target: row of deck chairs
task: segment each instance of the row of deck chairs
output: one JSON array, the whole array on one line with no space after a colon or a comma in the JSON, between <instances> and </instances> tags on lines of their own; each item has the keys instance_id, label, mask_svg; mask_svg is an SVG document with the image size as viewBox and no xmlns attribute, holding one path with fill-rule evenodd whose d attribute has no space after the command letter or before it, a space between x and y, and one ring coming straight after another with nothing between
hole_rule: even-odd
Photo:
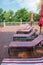
<instances>
[{"instance_id":1,"label":"row of deck chairs","mask_svg":"<svg viewBox=\"0 0 43 65\"><path fill-rule=\"evenodd\" d=\"M37 30L36 29L32 29L34 28L29 25L27 24L26 23L24 28L23 26L25 25L22 26L21 24L21 27L15 32L17 33L13 35L13 41L19 40L20 41L25 41L28 40L26 41L32 40L36 37L38 36L36 34ZM20 28L21 28L21 29L20 30Z\"/></svg>"},{"instance_id":2,"label":"row of deck chairs","mask_svg":"<svg viewBox=\"0 0 43 65\"><path fill-rule=\"evenodd\" d=\"M25 24L26 27L23 27L22 29L19 29L16 31L16 33L14 33L14 35L13 35L13 41L9 44L9 47L8 47L8 53L9 55L12 55L13 58L12 59L10 58L10 59L3 59L3 61L2 61L4 63L6 62L6 63L9 63L10 62L11 63L13 61L15 62L16 61L17 64L20 61L21 62L24 61L26 63L28 61L29 63L36 62L37 63L43 62L42 60L43 60L43 58L38 58L37 60L36 58L31 58L31 59L29 58L29 59L21 59L19 58L19 59L14 59L14 55L16 50L17 52L18 48L22 48L22 50L25 50L25 48L31 49L30 48L33 48L34 49L34 47L36 47L37 45L42 44L40 42L43 41L43 35L40 34L40 35L36 35L37 30L36 29L33 29L33 27L31 27L29 25ZM34 39L32 41L27 41L27 37L29 39L29 37L34 36L36 35L37 37L34 37ZM12 49L9 51L9 49ZM20 49L20 52L21 52L21 49ZM18 39L18 38L20 38ZM17 41L17 40L19 40ZM25 40L23 41L23 40ZM17 48L17 50L16 49ZM14 52L14 54L13 53ZM19 61L17 62L17 61ZM22 38L22 39L21 39ZM23 48L24 48L24 49ZM14 49L14 50L13 49ZM13 50L13 51L12 50ZM27 50L26 50L27 51ZM17 53L16 53L17 54Z\"/></svg>"},{"instance_id":3,"label":"row of deck chairs","mask_svg":"<svg viewBox=\"0 0 43 65\"><path fill-rule=\"evenodd\" d=\"M21 33L19 34L24 34L22 33L26 34L32 31L32 27L28 24L22 24L18 27L20 28L16 31L17 34Z\"/></svg>"},{"instance_id":4,"label":"row of deck chairs","mask_svg":"<svg viewBox=\"0 0 43 65\"><path fill-rule=\"evenodd\" d=\"M13 37L13 41L19 40L20 42L20 40L23 41L27 41L32 40L39 35L36 35L37 30L35 29L34 29L32 30L30 31L32 32L28 31L27 30L28 34L23 34L25 33L21 34L20 33L18 34L14 34ZM30 32L30 33L29 34L29 32Z\"/></svg>"},{"instance_id":5,"label":"row of deck chairs","mask_svg":"<svg viewBox=\"0 0 43 65\"><path fill-rule=\"evenodd\" d=\"M34 47L38 45L42 40L43 42L43 35L40 35L33 40L29 42L25 41L24 42L22 41L15 41L14 43L14 41L10 43L9 47L12 47L10 46L15 47Z\"/></svg>"},{"instance_id":6,"label":"row of deck chairs","mask_svg":"<svg viewBox=\"0 0 43 65\"><path fill-rule=\"evenodd\" d=\"M28 48L34 47L40 44L41 41L43 41L43 35L40 34L40 35L37 36L37 37L35 37L35 39L29 42L28 41L22 41L22 40L24 40L25 37L25 40L28 40L26 38L29 38L31 35L36 34L36 30L29 26L30 25L24 24L27 25L26 27L28 27L27 29L25 27L24 29L19 29L18 31L16 31L16 33L14 34L14 36L13 36L13 41L9 44L9 47L28 47ZM28 33L27 32L23 32L22 34L20 33L21 31L28 31ZM21 40L21 41L18 41L17 40L15 41L16 38L19 38L19 40ZM20 38L24 38L21 40ZM31 28L31 31L30 31L30 28ZM19 33L18 31L20 31ZM29 27L28 26L29 26ZM17 33L18 32L18 33Z\"/></svg>"}]
</instances>

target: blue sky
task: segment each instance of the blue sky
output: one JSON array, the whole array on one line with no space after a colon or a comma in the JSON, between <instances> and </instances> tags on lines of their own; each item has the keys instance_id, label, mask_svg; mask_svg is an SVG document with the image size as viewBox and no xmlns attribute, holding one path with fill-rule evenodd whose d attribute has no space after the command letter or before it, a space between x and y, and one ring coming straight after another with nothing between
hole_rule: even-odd
<instances>
[{"instance_id":1,"label":"blue sky","mask_svg":"<svg viewBox=\"0 0 43 65\"><path fill-rule=\"evenodd\" d=\"M11 9L15 11L13 12L17 11L17 10L25 7L27 10L31 11L31 10L35 12L37 12L37 4L38 0L0 0L0 8L4 8L2 9L7 10Z\"/></svg>"}]
</instances>

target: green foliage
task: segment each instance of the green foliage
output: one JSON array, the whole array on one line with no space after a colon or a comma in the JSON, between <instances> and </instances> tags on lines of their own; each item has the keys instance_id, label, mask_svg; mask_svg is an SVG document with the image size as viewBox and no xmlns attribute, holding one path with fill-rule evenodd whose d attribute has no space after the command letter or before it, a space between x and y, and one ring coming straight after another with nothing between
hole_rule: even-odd
<instances>
[{"instance_id":1,"label":"green foliage","mask_svg":"<svg viewBox=\"0 0 43 65\"><path fill-rule=\"evenodd\" d=\"M12 10L10 10L4 14L5 21L8 22L9 20L9 22L13 21L13 17L14 13Z\"/></svg>"},{"instance_id":2,"label":"green foliage","mask_svg":"<svg viewBox=\"0 0 43 65\"><path fill-rule=\"evenodd\" d=\"M4 13L2 8L0 8L0 22L2 22L4 17L3 18Z\"/></svg>"},{"instance_id":3,"label":"green foliage","mask_svg":"<svg viewBox=\"0 0 43 65\"><path fill-rule=\"evenodd\" d=\"M3 12L3 9L1 7L0 10L0 16Z\"/></svg>"},{"instance_id":4,"label":"green foliage","mask_svg":"<svg viewBox=\"0 0 43 65\"><path fill-rule=\"evenodd\" d=\"M0 22L5 22L3 21L8 22L13 22L11 21L16 22L21 22L19 21L25 22L29 22L30 21L31 13L30 11L27 11L27 9L23 8L19 10L16 10L18 11L14 13L12 10L7 11L3 11L2 7L1 9L0 7ZM34 21L39 21L39 13L37 14L38 13L34 13Z\"/></svg>"},{"instance_id":5,"label":"green foliage","mask_svg":"<svg viewBox=\"0 0 43 65\"><path fill-rule=\"evenodd\" d=\"M34 19L35 21L39 21L39 19L40 15L35 13L34 15Z\"/></svg>"},{"instance_id":6,"label":"green foliage","mask_svg":"<svg viewBox=\"0 0 43 65\"><path fill-rule=\"evenodd\" d=\"M22 18L23 23L24 22L26 22L30 20L30 12L29 12L24 8L19 10L15 13L14 18L14 19L17 23L19 21L20 22Z\"/></svg>"}]
</instances>

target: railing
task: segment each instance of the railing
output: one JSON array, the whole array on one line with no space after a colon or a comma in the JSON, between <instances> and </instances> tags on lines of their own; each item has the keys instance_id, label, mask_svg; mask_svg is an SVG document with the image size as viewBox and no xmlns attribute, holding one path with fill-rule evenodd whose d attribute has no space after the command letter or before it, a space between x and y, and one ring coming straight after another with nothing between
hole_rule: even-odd
<instances>
[{"instance_id":1,"label":"railing","mask_svg":"<svg viewBox=\"0 0 43 65\"><path fill-rule=\"evenodd\" d=\"M27 23L30 24L30 22L0 22L0 26L2 27L9 26L13 26L23 24ZM34 22L33 25L37 25L38 23L39 22Z\"/></svg>"}]
</instances>

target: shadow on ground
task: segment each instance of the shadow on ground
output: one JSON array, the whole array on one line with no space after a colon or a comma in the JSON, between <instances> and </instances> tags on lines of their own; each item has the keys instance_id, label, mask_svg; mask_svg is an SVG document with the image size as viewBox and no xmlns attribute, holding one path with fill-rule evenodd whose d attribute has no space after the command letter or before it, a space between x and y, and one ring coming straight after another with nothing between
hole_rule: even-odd
<instances>
[{"instance_id":1,"label":"shadow on ground","mask_svg":"<svg viewBox=\"0 0 43 65\"><path fill-rule=\"evenodd\" d=\"M6 57L8 57L8 51L7 47L4 46L8 46L11 41L12 41L14 32L0 32L0 60Z\"/></svg>"}]
</instances>

